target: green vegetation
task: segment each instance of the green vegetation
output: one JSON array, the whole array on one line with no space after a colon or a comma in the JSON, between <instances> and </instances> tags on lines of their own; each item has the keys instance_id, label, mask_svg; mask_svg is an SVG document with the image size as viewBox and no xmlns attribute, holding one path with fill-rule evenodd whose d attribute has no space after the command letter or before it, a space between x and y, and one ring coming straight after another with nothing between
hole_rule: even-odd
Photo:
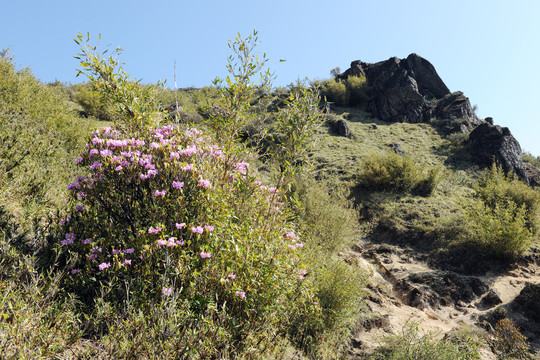
<instances>
[{"instance_id":1,"label":"green vegetation","mask_svg":"<svg viewBox=\"0 0 540 360\"><path fill-rule=\"evenodd\" d=\"M538 244L540 194L495 166L485 172L472 165L463 154L464 136L439 133L431 124L383 123L363 111L370 97L365 77L293 85L273 90L266 59L256 56L257 33L230 41L229 76L206 88L170 90L157 83L144 85L130 79L118 62L119 48L108 58L79 34L81 69L90 82L76 85L40 84L27 69L17 71L6 55L0 59L0 287L0 352L8 358L86 357L121 358L244 358L289 358L332 359L344 357L350 349L350 334L362 312L369 277L353 262L345 262L342 255L361 238L393 241L430 255L434 262L476 271L491 260L508 263ZM477 359L483 337L471 331L460 331L445 339L419 331L419 324L408 324L399 335L386 338L371 359ZM489 344L501 356L528 356L527 343L512 323L499 323L495 332L496 342ZM334 136L322 125L319 98L334 103L353 134L350 138ZM168 116L163 109L175 102L183 108ZM389 145L398 143L407 156L391 153Z\"/></svg>"},{"instance_id":2,"label":"green vegetation","mask_svg":"<svg viewBox=\"0 0 540 360\"><path fill-rule=\"evenodd\" d=\"M428 196L432 194L440 180L441 167L437 167L429 169L426 175L422 168L413 164L409 157L399 155L395 153L389 153L384 155L375 155L365 160L358 176L358 183L362 187L378 191L387 191L399 193L410 193L415 195Z\"/></svg>"},{"instance_id":3,"label":"green vegetation","mask_svg":"<svg viewBox=\"0 0 540 360\"><path fill-rule=\"evenodd\" d=\"M321 96L329 102L341 107L352 106L365 106L369 99L367 82L365 76L352 76L344 80L338 80L334 79L316 82L313 83L313 85L320 88Z\"/></svg>"},{"instance_id":4,"label":"green vegetation","mask_svg":"<svg viewBox=\"0 0 540 360\"><path fill-rule=\"evenodd\" d=\"M418 323L409 322L403 329L401 334L388 337L384 339L384 343L368 358L375 360L398 360L407 359L424 360L439 359L443 360L468 359L480 359L478 351L478 339L474 337L456 338L452 340L438 339L433 334L429 333L421 334Z\"/></svg>"}]
</instances>

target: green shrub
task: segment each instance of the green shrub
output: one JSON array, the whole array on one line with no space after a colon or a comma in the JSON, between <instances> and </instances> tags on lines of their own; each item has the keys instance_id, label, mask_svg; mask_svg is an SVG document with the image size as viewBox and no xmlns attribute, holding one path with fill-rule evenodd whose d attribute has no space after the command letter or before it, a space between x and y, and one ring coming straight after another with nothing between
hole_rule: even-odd
<instances>
[{"instance_id":1,"label":"green shrub","mask_svg":"<svg viewBox=\"0 0 540 360\"><path fill-rule=\"evenodd\" d=\"M345 84L348 94L348 106L362 106L366 105L369 100L367 81L365 76L351 76L346 79Z\"/></svg>"},{"instance_id":2,"label":"green shrub","mask_svg":"<svg viewBox=\"0 0 540 360\"><path fill-rule=\"evenodd\" d=\"M504 318L495 324L494 337L490 342L498 357L498 359L532 359L530 352L530 347L525 336L521 334L519 329L514 322L506 318Z\"/></svg>"},{"instance_id":3,"label":"green shrub","mask_svg":"<svg viewBox=\"0 0 540 360\"><path fill-rule=\"evenodd\" d=\"M0 204L4 205L7 211L16 216L18 222L31 226L34 219L40 219L65 203L66 199L65 183L75 174L73 163L66 160L75 156L84 144L84 138L88 135L91 122L84 122L73 116L66 95L53 87L47 86L37 81L28 69L16 71L13 63L4 58L0 58Z\"/></svg>"},{"instance_id":4,"label":"green shrub","mask_svg":"<svg viewBox=\"0 0 540 360\"><path fill-rule=\"evenodd\" d=\"M363 163L358 176L358 184L362 187L378 191L383 191L401 193L410 193L423 196L430 196L440 181L441 168L435 168L429 169L428 174L424 173L423 169L417 166L407 157L392 153L388 153L383 155L374 155L365 160Z\"/></svg>"},{"instance_id":5,"label":"green shrub","mask_svg":"<svg viewBox=\"0 0 540 360\"><path fill-rule=\"evenodd\" d=\"M497 257L514 258L527 250L538 238L538 232L540 228L539 216L540 202L540 194L515 178L506 176L500 167L494 166L484 174L475 188L477 201L468 211L468 215L473 237L473 241L484 249L490 254Z\"/></svg>"},{"instance_id":6,"label":"green shrub","mask_svg":"<svg viewBox=\"0 0 540 360\"><path fill-rule=\"evenodd\" d=\"M344 82L339 81L333 80L328 80L323 82L321 86L321 96L327 100L325 101L331 102L338 106L348 106L349 102L349 95L347 92L347 88Z\"/></svg>"},{"instance_id":7,"label":"green shrub","mask_svg":"<svg viewBox=\"0 0 540 360\"><path fill-rule=\"evenodd\" d=\"M294 313L317 317L319 309L308 279L304 280L305 266L300 259L303 245L294 233L286 230L285 215L280 209L278 189L264 187L251 176L246 163L230 163L227 154L194 129L182 133L169 126L149 131L146 136L134 139L110 129L95 132L82 157L76 160L86 173L70 185L74 210L65 224L65 236L59 244L70 272L64 286L84 299L90 313L94 307L93 301L105 293L103 300L124 307L147 310L164 299L173 299L176 307L195 326L208 326L234 348L241 349L248 340L268 345L264 340L269 334L281 331L287 319ZM208 334L195 328L187 329L200 341ZM222 342L208 343L209 352L217 353ZM184 331L185 327L178 325L177 331Z\"/></svg>"},{"instance_id":8,"label":"green shrub","mask_svg":"<svg viewBox=\"0 0 540 360\"><path fill-rule=\"evenodd\" d=\"M96 118L97 119L105 121L115 121L115 112L114 108L99 91L95 87L93 83L80 84L72 85L73 95L73 100L80 105L87 114Z\"/></svg>"},{"instance_id":9,"label":"green shrub","mask_svg":"<svg viewBox=\"0 0 540 360\"><path fill-rule=\"evenodd\" d=\"M444 339L438 340L430 333L421 334L418 323L409 322L404 326L401 334L390 336L385 338L383 344L368 358L374 360L401 360L405 359L416 360L455 360L480 359L477 346L474 342L453 341Z\"/></svg>"}]
</instances>

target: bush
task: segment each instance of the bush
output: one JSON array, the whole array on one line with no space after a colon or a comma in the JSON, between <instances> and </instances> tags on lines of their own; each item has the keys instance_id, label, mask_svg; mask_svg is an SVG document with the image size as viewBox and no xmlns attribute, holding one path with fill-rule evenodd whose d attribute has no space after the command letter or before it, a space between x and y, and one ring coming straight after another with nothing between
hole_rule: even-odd
<instances>
[{"instance_id":1,"label":"bush","mask_svg":"<svg viewBox=\"0 0 540 360\"><path fill-rule=\"evenodd\" d=\"M318 84L320 87L321 96L326 99L326 101L331 102L338 106L360 106L365 105L369 99L368 92L368 88L365 76L352 76L343 81L334 79L323 81Z\"/></svg>"},{"instance_id":2,"label":"bush","mask_svg":"<svg viewBox=\"0 0 540 360\"><path fill-rule=\"evenodd\" d=\"M530 347L525 336L521 334L519 329L514 322L506 318L504 318L497 322L494 331L494 338L490 341L493 348L498 356L499 359L532 359L530 352Z\"/></svg>"},{"instance_id":3,"label":"bush","mask_svg":"<svg viewBox=\"0 0 540 360\"><path fill-rule=\"evenodd\" d=\"M364 161L358 176L358 184L362 187L378 191L383 191L399 193L410 193L423 196L430 196L440 181L440 175L441 171L438 167L430 169L426 175L420 167L413 164L409 158L393 153L388 153L384 155L375 155L370 157Z\"/></svg>"},{"instance_id":4,"label":"bush","mask_svg":"<svg viewBox=\"0 0 540 360\"><path fill-rule=\"evenodd\" d=\"M345 83L339 81L333 80L327 80L322 83L321 88L321 96L327 100L325 101L331 102L338 106L347 106L349 103L349 95L347 92L347 88Z\"/></svg>"},{"instance_id":5,"label":"bush","mask_svg":"<svg viewBox=\"0 0 540 360\"><path fill-rule=\"evenodd\" d=\"M72 85L73 93L73 100L77 103L82 106L83 109L88 115L104 121L115 121L115 114L114 107L110 104L108 104L106 99L95 87L93 83L87 83L81 84Z\"/></svg>"},{"instance_id":6,"label":"bush","mask_svg":"<svg viewBox=\"0 0 540 360\"><path fill-rule=\"evenodd\" d=\"M349 76L345 82L348 94L349 99L348 104L350 106L362 106L366 105L369 100L368 89L367 82L365 76Z\"/></svg>"},{"instance_id":7,"label":"bush","mask_svg":"<svg viewBox=\"0 0 540 360\"><path fill-rule=\"evenodd\" d=\"M477 345L473 342L452 341L444 339L437 340L432 333L420 334L418 323L409 322L404 326L401 334L384 338L384 343L368 358L374 360L400 360L404 359L425 360L430 360L434 359L441 360L453 360L480 359L478 352Z\"/></svg>"},{"instance_id":8,"label":"bush","mask_svg":"<svg viewBox=\"0 0 540 360\"><path fill-rule=\"evenodd\" d=\"M491 169L484 174L479 183L475 188L477 201L468 211L468 216L473 230L474 241L491 255L496 257L513 258L527 250L537 240L540 227L539 217L540 201L540 194L515 178L506 176L501 168L494 165Z\"/></svg>"},{"instance_id":9,"label":"bush","mask_svg":"<svg viewBox=\"0 0 540 360\"><path fill-rule=\"evenodd\" d=\"M17 221L30 227L35 218L39 220L44 216L62 206L66 200L65 184L75 173L73 163L67 163L66 159L74 157L84 144L84 139L89 133L90 122L82 122L73 116L66 96L53 87L47 86L37 81L28 69L16 71L13 63L5 58L0 57L0 202L11 214L16 215Z\"/></svg>"},{"instance_id":10,"label":"bush","mask_svg":"<svg viewBox=\"0 0 540 360\"><path fill-rule=\"evenodd\" d=\"M59 244L70 273L64 285L86 302L88 313L94 308L93 299L98 299L104 293L103 301L119 304L120 308L150 309L164 299L174 302L180 319L175 330L193 332L199 340L203 339L210 355L218 353L220 344L226 343L240 350L248 337L259 348L267 345L268 335L280 331L289 317L300 314L317 317L320 310L308 281L304 279L305 270L299 254L303 245L292 231L286 230L285 215L280 209L278 190L263 186L250 176L247 163L231 163L229 157L195 129L183 133L169 126L147 132L142 138L124 138L122 133L109 129L95 132L82 157L76 160L86 173L69 186L75 209L65 224L65 236ZM221 340L213 343L208 333L215 333ZM207 330L197 330L200 325Z\"/></svg>"}]
</instances>

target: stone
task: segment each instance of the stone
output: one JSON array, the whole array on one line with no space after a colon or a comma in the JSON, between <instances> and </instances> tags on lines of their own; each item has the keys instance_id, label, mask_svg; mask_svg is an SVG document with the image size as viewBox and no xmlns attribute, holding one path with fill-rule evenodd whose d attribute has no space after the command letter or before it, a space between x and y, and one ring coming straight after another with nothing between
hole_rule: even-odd
<instances>
[{"instance_id":1,"label":"stone","mask_svg":"<svg viewBox=\"0 0 540 360\"><path fill-rule=\"evenodd\" d=\"M340 117L332 114L328 114L324 115L326 119L326 123L329 127L332 132L339 136L350 138L351 136L350 130L348 125L346 121Z\"/></svg>"},{"instance_id":2,"label":"stone","mask_svg":"<svg viewBox=\"0 0 540 360\"><path fill-rule=\"evenodd\" d=\"M483 123L481 119L477 117L473 110L469 100L463 93L458 91L447 95L439 101L438 101L434 107L426 112L426 116L438 119L437 124L449 132L458 132L456 131L466 132Z\"/></svg>"},{"instance_id":3,"label":"stone","mask_svg":"<svg viewBox=\"0 0 540 360\"><path fill-rule=\"evenodd\" d=\"M512 135L508 128L490 124L486 122L478 126L470 133L468 142L469 142L471 152L473 155L473 159L478 165L486 167L491 166L494 160L507 172L514 172L517 176L529 184L529 178L525 169L522 158L522 150L518 141Z\"/></svg>"},{"instance_id":4,"label":"stone","mask_svg":"<svg viewBox=\"0 0 540 360\"><path fill-rule=\"evenodd\" d=\"M429 107L425 100L434 98L439 99L451 93L440 78L432 64L416 54L411 54L405 59L393 57L385 61L371 64L359 60L351 62L351 67L342 74L337 75L336 79L343 80L351 76L365 76L369 87L369 96L371 100L367 107L374 116L382 120L392 122L398 121L403 122L416 123L424 121L424 113Z\"/></svg>"},{"instance_id":5,"label":"stone","mask_svg":"<svg viewBox=\"0 0 540 360\"><path fill-rule=\"evenodd\" d=\"M406 156L406 154L404 150L402 150L402 149L398 143L392 143L388 145L395 153L401 156Z\"/></svg>"},{"instance_id":6,"label":"stone","mask_svg":"<svg viewBox=\"0 0 540 360\"><path fill-rule=\"evenodd\" d=\"M491 290L487 292L485 296L482 299L480 303L484 306L488 308L490 308L501 303L502 303L502 301L500 297L500 293L495 289L491 289Z\"/></svg>"},{"instance_id":7,"label":"stone","mask_svg":"<svg viewBox=\"0 0 540 360\"><path fill-rule=\"evenodd\" d=\"M540 284L527 283L523 289L520 293L515 299L512 305L517 310L523 313L527 317L540 323Z\"/></svg>"}]
</instances>

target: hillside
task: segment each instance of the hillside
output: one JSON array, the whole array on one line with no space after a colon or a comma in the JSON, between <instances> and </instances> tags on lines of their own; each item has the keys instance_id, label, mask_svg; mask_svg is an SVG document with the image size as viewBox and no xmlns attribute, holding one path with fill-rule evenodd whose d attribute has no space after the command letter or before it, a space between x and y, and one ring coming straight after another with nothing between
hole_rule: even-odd
<instances>
[{"instance_id":1,"label":"hillside","mask_svg":"<svg viewBox=\"0 0 540 360\"><path fill-rule=\"evenodd\" d=\"M509 129L495 125L493 118L479 119L463 92L451 93L428 61L413 53L405 59L393 58L373 64L353 60L351 68L329 79L274 89L253 86L249 79L257 73L241 73L246 69L262 69L249 55L244 69L230 65L231 79L207 88L174 90L132 82L115 60L101 61L98 55L83 47L82 62L90 81L84 84L40 84L28 70L16 71L10 59L1 59L1 105L2 155L0 185L0 290L4 299L0 307L0 351L8 358L148 358L403 359L523 359L540 357L540 204L538 159L524 154ZM257 38L250 37L231 43L243 49Z\"/></svg>"}]
</instances>

